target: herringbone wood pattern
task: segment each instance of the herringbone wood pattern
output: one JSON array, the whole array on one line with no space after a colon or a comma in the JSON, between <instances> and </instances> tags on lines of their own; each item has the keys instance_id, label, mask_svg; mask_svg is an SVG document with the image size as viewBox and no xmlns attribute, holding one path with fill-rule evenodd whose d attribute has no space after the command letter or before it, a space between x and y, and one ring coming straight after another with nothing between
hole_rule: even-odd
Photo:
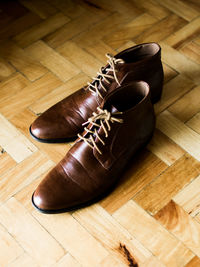
<instances>
[{"instance_id":1,"label":"herringbone wood pattern","mask_svg":"<svg viewBox=\"0 0 200 267\"><path fill-rule=\"evenodd\" d=\"M1 1L0 6L0 150L0 267L8 267L55 266L59 267L94 266L113 267L125 266L154 267L166 266L173 267L200 267L200 67L200 9L199 0L118 0L114 1L102 0L53 0L20 0L18 1ZM28 127L38 115L57 102L78 89L88 81L105 62L104 53L109 52L113 54L134 44L151 41L159 42L162 48L162 57L165 74L165 82L162 100L155 105L157 117L157 127L153 139L146 149L134 158L130 167L121 179L119 185L109 196L98 203L87 208L72 212L55 215L42 215L31 206L31 194L46 174L65 154L72 144L43 144L35 141L29 136Z\"/></svg>"}]
</instances>

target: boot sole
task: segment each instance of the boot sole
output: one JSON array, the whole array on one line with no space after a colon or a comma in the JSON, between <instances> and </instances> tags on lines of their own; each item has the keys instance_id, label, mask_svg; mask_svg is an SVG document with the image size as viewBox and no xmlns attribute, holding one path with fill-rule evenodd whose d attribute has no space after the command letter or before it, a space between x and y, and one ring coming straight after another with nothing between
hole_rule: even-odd
<instances>
[{"instance_id":1,"label":"boot sole","mask_svg":"<svg viewBox=\"0 0 200 267\"><path fill-rule=\"evenodd\" d=\"M48 139L42 139L37 137L33 134L31 130L31 125L29 128L29 132L31 136L31 137L39 142L44 143L63 143L72 142L76 140L77 138L77 136L69 138L64 138Z\"/></svg>"}]
</instances>

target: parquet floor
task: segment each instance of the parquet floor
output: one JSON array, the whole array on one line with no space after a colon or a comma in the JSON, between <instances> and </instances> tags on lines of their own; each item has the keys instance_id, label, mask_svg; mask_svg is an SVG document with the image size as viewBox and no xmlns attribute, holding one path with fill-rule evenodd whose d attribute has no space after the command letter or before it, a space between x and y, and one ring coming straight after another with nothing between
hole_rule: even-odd
<instances>
[{"instance_id":1,"label":"parquet floor","mask_svg":"<svg viewBox=\"0 0 200 267\"><path fill-rule=\"evenodd\" d=\"M200 0L98 0L52 0L20 0L18 1L1 1L0 8L0 176L0 267L33 267L37 266L76 267L84 266L121 267L125 266L154 267L168 266L173 267L200 267L200 66ZM40 181L46 174L65 154L72 144L41 144L29 137L28 127L37 116L55 103L78 89L88 81L105 62L105 52L114 53L132 45L151 41L159 42L162 48L162 57L165 74L165 82L162 100L155 105L157 117L157 127L153 139L146 149L134 158L131 166L123 176L118 187L108 197L96 204L78 211L55 215L42 215L33 208L30 201L32 193Z\"/></svg>"}]
</instances>

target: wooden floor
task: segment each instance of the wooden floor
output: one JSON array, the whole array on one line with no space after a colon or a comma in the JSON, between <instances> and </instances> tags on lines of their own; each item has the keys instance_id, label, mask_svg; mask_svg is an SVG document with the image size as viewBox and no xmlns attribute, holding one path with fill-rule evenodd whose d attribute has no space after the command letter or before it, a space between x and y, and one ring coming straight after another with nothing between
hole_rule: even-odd
<instances>
[{"instance_id":1,"label":"wooden floor","mask_svg":"<svg viewBox=\"0 0 200 267\"><path fill-rule=\"evenodd\" d=\"M74 267L83 266L124 267L122 266L157 267L165 266L174 267L200 267L200 66L200 9L199 0L119 0L115 1L101 0L72 1L68 0L21 0L17 1L1 1L0 6L0 177L0 267L24 267L41 266ZM47 173L65 154L72 144L43 144L33 140L29 135L28 128L32 121L40 114L52 105L78 89L88 81L106 61L105 56L106 51L113 54L135 44L150 41L159 42L162 48L162 57L165 74L165 82L162 100L154 106L157 116L157 128L152 141L144 151L135 157L130 168L122 178L118 187L108 197L96 204L84 209L69 213L54 215L42 215L31 206L31 193Z\"/></svg>"}]
</instances>

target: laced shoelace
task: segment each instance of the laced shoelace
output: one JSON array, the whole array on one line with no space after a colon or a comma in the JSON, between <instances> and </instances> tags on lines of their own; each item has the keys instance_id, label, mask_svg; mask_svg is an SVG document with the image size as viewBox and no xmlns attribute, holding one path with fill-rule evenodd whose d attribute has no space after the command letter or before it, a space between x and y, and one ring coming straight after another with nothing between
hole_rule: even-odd
<instances>
[{"instance_id":1,"label":"laced shoelace","mask_svg":"<svg viewBox=\"0 0 200 267\"><path fill-rule=\"evenodd\" d=\"M105 92L107 92L107 90L102 83L102 79L104 79L108 84L112 83L107 79L113 79L118 83L116 84L120 85L120 83L116 75L117 71L115 67L118 64L123 64L124 62L124 60L120 59L116 59L115 57L110 54L106 54L107 59L108 58L107 62L109 65L110 66L105 69L106 72L110 71L113 72L112 75L103 73L102 71L102 67L97 73L97 77L93 77L93 81L91 83L89 82L87 83L89 87L88 87L90 91L96 94L98 94L103 100L103 97L98 88L98 81L99 83Z\"/></svg>"},{"instance_id":2,"label":"laced shoelace","mask_svg":"<svg viewBox=\"0 0 200 267\"><path fill-rule=\"evenodd\" d=\"M105 145L105 142L102 140L97 131L101 126L103 130L107 139L108 135L108 131L112 130L111 129L110 122L112 123L116 122L121 123L123 123L123 120L119 118L114 117L113 115L118 115L123 113L121 112L116 112L112 113L106 110L107 109L101 109L99 106L97 109L99 113L93 112L93 116L88 119L89 120L82 124L84 125L92 123L91 124L95 127L93 131L89 129L86 127L83 129L88 133L90 133L89 137L83 137L82 135L78 134L78 137L86 143L93 149L95 147L97 151L101 154L102 154L101 150L100 150L95 142L94 138L94 134L100 142L104 145ZM104 126L104 121L106 124L108 129L107 130L105 124ZM97 120L101 121L100 122L98 125Z\"/></svg>"}]
</instances>

